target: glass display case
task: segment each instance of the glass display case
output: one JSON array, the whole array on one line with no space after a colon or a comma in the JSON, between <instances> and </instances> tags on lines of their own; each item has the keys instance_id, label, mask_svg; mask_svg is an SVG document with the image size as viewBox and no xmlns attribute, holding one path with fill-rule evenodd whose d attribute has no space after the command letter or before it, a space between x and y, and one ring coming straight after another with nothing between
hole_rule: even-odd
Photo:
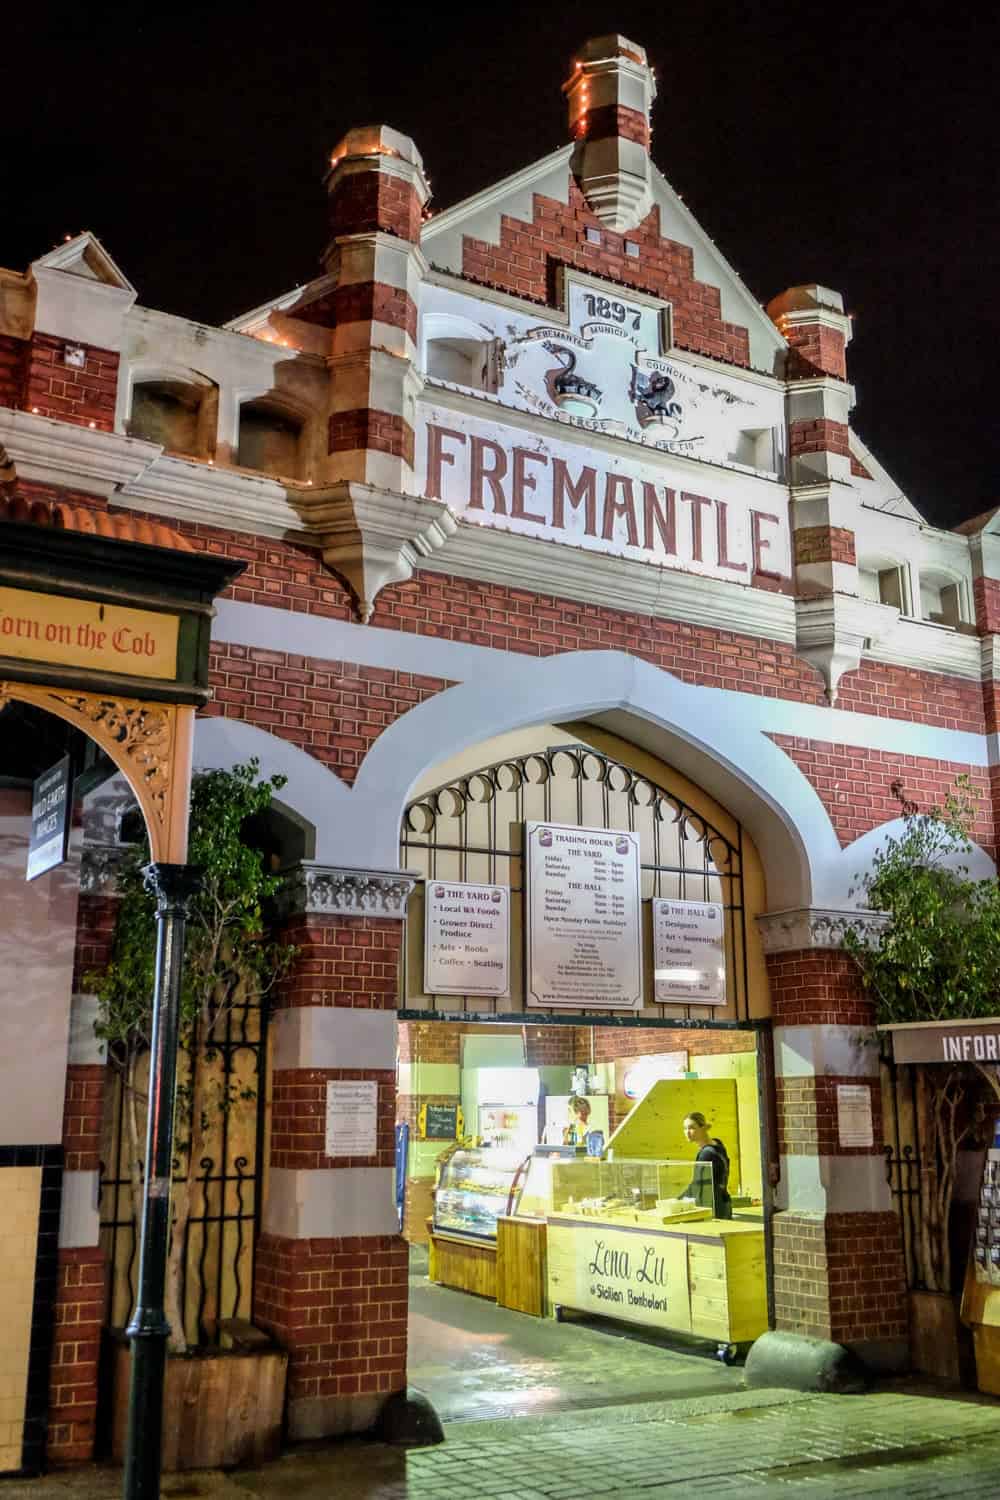
<instances>
[{"instance_id":1,"label":"glass display case","mask_svg":"<svg viewBox=\"0 0 1000 1500\"><path fill-rule=\"evenodd\" d=\"M455 1150L440 1166L434 1200L433 1227L435 1231L472 1236L478 1239L495 1240L497 1216L504 1214L517 1172L524 1159L522 1154L489 1149L463 1149Z\"/></svg>"},{"instance_id":2,"label":"glass display case","mask_svg":"<svg viewBox=\"0 0 1000 1500\"><path fill-rule=\"evenodd\" d=\"M712 1217L714 1200L712 1163L687 1160L618 1159L610 1161L584 1157L571 1160L533 1155L515 1204L515 1213L529 1217L544 1217L551 1214L598 1219L609 1223L653 1227Z\"/></svg>"}]
</instances>

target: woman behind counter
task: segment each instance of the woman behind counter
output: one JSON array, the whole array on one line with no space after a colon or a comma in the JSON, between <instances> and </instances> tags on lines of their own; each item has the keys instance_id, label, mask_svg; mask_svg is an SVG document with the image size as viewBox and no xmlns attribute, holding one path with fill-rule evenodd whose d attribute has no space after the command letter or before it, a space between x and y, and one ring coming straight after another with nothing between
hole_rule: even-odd
<instances>
[{"instance_id":1,"label":"woman behind counter","mask_svg":"<svg viewBox=\"0 0 1000 1500\"><path fill-rule=\"evenodd\" d=\"M692 1112L684 1119L684 1129L687 1139L698 1146L696 1161L710 1163L712 1168L712 1202L707 1185L692 1181L681 1196L692 1198L703 1207L712 1207L714 1217L721 1219L733 1219L731 1196L727 1190L730 1167L729 1156L721 1140L712 1137L704 1115L700 1112Z\"/></svg>"}]
</instances>

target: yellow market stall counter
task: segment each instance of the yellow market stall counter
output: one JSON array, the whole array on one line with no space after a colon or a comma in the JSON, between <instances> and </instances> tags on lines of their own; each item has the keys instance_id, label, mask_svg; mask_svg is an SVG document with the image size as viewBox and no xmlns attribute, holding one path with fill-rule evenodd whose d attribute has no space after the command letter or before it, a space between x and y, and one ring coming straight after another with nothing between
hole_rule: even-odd
<instances>
[{"instance_id":1,"label":"yellow market stall counter","mask_svg":"<svg viewBox=\"0 0 1000 1500\"><path fill-rule=\"evenodd\" d=\"M547 1253L547 1289L549 1305L558 1318L561 1308L627 1321L652 1329L689 1335L715 1341L722 1356L730 1357L765 1331L768 1327L763 1225L742 1221L709 1218L659 1227L630 1226L564 1210L548 1216Z\"/></svg>"}]
</instances>

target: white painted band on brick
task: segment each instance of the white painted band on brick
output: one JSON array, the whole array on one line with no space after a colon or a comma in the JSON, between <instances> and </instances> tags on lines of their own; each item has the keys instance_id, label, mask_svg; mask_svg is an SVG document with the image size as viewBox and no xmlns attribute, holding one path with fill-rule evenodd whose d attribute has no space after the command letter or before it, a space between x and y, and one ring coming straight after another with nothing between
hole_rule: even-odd
<instances>
[{"instance_id":1,"label":"white painted band on brick","mask_svg":"<svg viewBox=\"0 0 1000 1500\"><path fill-rule=\"evenodd\" d=\"M392 1167L295 1170L273 1168L269 1175L267 1196L263 1212L262 1227L266 1233L296 1239L398 1235L399 1227L395 1201L395 1172Z\"/></svg>"},{"instance_id":2,"label":"white painted band on brick","mask_svg":"<svg viewBox=\"0 0 1000 1500\"><path fill-rule=\"evenodd\" d=\"M102 1065L106 1059L106 1047L94 1034L94 1025L98 1010L98 1000L96 995L74 992L71 1002L69 1046L67 1060L69 1065Z\"/></svg>"},{"instance_id":3,"label":"white painted band on brick","mask_svg":"<svg viewBox=\"0 0 1000 1500\"><path fill-rule=\"evenodd\" d=\"M436 676L461 681L477 678L511 662L512 652L420 636L235 601L219 599L212 640L317 657ZM988 765L986 736L977 734L714 688L697 688L701 692L731 706L743 728L798 736L813 740L977 766ZM525 671L534 664L515 653L518 670Z\"/></svg>"},{"instance_id":4,"label":"white painted band on brick","mask_svg":"<svg viewBox=\"0 0 1000 1500\"><path fill-rule=\"evenodd\" d=\"M418 1062L404 1062L399 1065L398 1092L399 1096L450 1095L458 1096L461 1091L461 1070L459 1064Z\"/></svg>"},{"instance_id":5,"label":"white painted band on brick","mask_svg":"<svg viewBox=\"0 0 1000 1500\"><path fill-rule=\"evenodd\" d=\"M100 1189L98 1170L85 1171L68 1171L63 1173L59 1237L59 1249L94 1247L99 1244L100 1234L99 1193Z\"/></svg>"},{"instance_id":6,"label":"white painted band on brick","mask_svg":"<svg viewBox=\"0 0 1000 1500\"><path fill-rule=\"evenodd\" d=\"M842 909L853 904L859 866L856 848L842 848L817 790L770 736L776 731L834 742L845 741L906 753L981 765L985 752L985 737L687 684L676 676L619 650L574 651L537 659L484 649L470 679L431 697L398 718L374 741L351 789L304 751L247 723L215 717L198 721L194 763L211 766L258 758L264 774L286 773L293 793L284 800L316 829L316 862L369 868L396 868L400 821L413 787L445 759L515 729L588 718L666 761L740 818L762 857L770 902L776 910L816 907ZM273 622L268 633L245 643L363 662L376 631L369 627L346 627L327 635L317 617L252 607L235 615L225 605L216 638L230 638L233 619L257 632L262 614ZM385 631L378 649L391 648L397 669L449 674L425 637L410 646L405 632Z\"/></svg>"},{"instance_id":7,"label":"white painted band on brick","mask_svg":"<svg viewBox=\"0 0 1000 1500\"><path fill-rule=\"evenodd\" d=\"M876 1031L854 1026L836 1025L776 1026L773 1032L776 1076L787 1078L805 1078L823 1075L877 1079L879 1072L879 1047Z\"/></svg>"},{"instance_id":8,"label":"white painted band on brick","mask_svg":"<svg viewBox=\"0 0 1000 1500\"><path fill-rule=\"evenodd\" d=\"M881 1152L872 1155L828 1156L783 1155L780 1159L780 1179L776 1194L776 1209L800 1212L845 1213L886 1212L893 1208L883 1156Z\"/></svg>"},{"instance_id":9,"label":"white painted band on brick","mask_svg":"<svg viewBox=\"0 0 1000 1500\"><path fill-rule=\"evenodd\" d=\"M396 1069L398 1025L396 1012L327 1007L304 1007L277 1011L272 1021L273 1061L275 1069L314 1068L339 1068L377 1070Z\"/></svg>"}]
</instances>

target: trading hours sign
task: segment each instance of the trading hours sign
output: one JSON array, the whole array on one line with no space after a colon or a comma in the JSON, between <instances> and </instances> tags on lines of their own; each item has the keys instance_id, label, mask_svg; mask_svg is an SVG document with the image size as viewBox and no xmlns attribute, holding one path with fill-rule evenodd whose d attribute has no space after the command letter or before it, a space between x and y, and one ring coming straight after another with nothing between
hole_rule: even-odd
<instances>
[{"instance_id":1,"label":"trading hours sign","mask_svg":"<svg viewBox=\"0 0 1000 1500\"><path fill-rule=\"evenodd\" d=\"M642 1007L642 975L638 837L630 832L531 822L525 826L528 867L528 966L527 1007L539 1009L613 1008L637 1010Z\"/></svg>"}]
</instances>

